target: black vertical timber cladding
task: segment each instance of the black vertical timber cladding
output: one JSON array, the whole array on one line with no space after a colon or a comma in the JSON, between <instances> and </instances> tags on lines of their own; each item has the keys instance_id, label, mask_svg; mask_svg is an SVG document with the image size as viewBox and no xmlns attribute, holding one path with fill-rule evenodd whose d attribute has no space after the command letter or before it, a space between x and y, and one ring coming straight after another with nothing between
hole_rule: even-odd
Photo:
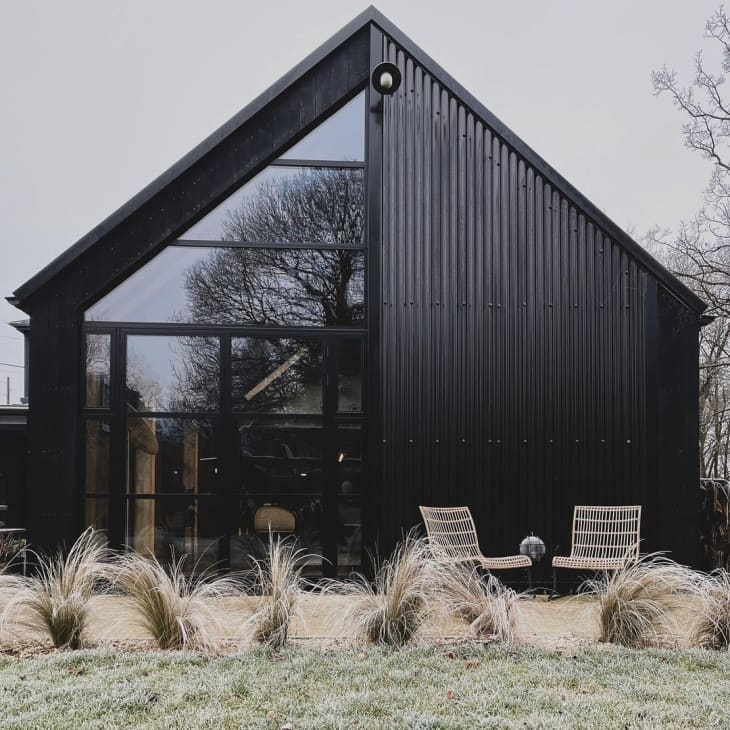
<instances>
[{"instance_id":1,"label":"black vertical timber cladding","mask_svg":"<svg viewBox=\"0 0 730 730\"><path fill-rule=\"evenodd\" d=\"M79 429L81 400L80 387L82 372L80 330L84 306L120 282L164 247L169 241L202 216L281 153L283 145L294 144L326 116L362 89L369 75L370 35L367 26L350 37L241 125L231 130L209 151L162 187L119 223L100 234L100 240L24 302L23 307L31 316L29 359L29 397L31 406L28 421L29 460L28 473L29 535L35 546L52 548L61 543L72 541L80 533L83 517L80 497L84 488L79 456L83 443ZM124 515L112 515L113 536L119 537Z\"/></svg>"},{"instance_id":2,"label":"black vertical timber cladding","mask_svg":"<svg viewBox=\"0 0 730 730\"><path fill-rule=\"evenodd\" d=\"M658 479L654 489L658 518L656 528L658 549L671 550L672 557L682 563L697 565L701 562L699 537L700 493L698 488L699 458L698 450L699 432L698 322L696 316L691 314L661 285L657 286L658 333L658 359L661 364L657 369L656 404L658 413L657 432L657 450L661 456L657 465Z\"/></svg>"},{"instance_id":3,"label":"black vertical timber cladding","mask_svg":"<svg viewBox=\"0 0 730 730\"><path fill-rule=\"evenodd\" d=\"M643 504L650 525L671 517L662 505L684 486L669 467L659 476L656 461L674 437L696 456L694 423L686 423L661 447L647 432L647 371L647 343L655 342L648 332L647 290L657 284L645 269L579 208L389 38L384 39L383 56L400 67L404 80L396 94L384 98L383 125L381 372L382 498L379 510L381 549L389 548L405 527L419 522L418 504L471 506L486 553L512 553L529 530L543 537L550 550L568 551L574 504ZM697 325L683 333L683 372L664 374L668 387L676 376L686 385L683 419L694 419L690 344L696 351ZM652 539L644 548L680 546L666 534L668 522L658 529L646 528ZM682 479L697 482L695 464L682 461ZM656 478L665 483L659 494Z\"/></svg>"}]
</instances>

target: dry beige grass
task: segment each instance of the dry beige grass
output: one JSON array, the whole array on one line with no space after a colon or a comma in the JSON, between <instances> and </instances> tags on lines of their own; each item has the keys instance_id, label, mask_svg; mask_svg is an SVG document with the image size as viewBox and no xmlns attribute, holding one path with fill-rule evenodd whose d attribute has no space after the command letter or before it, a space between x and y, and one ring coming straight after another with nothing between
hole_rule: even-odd
<instances>
[{"instance_id":1,"label":"dry beige grass","mask_svg":"<svg viewBox=\"0 0 730 730\"><path fill-rule=\"evenodd\" d=\"M0 628L4 634L22 632L39 640L49 639L55 647L77 649L81 647L89 616L90 600L98 589L99 581L109 578L111 567L110 559L112 555L103 537L89 527L76 541L67 553L60 552L50 557L33 553L38 563L37 573L31 577L3 576L2 581L12 592L0 616Z\"/></svg>"},{"instance_id":2,"label":"dry beige grass","mask_svg":"<svg viewBox=\"0 0 730 730\"><path fill-rule=\"evenodd\" d=\"M627 564L625 568L601 576L584 584L583 591L595 595L599 602L599 627L601 641L632 647L644 647L658 644L661 637L675 632L674 617L690 597L701 594L702 576L658 554L650 554L639 558Z\"/></svg>"},{"instance_id":3,"label":"dry beige grass","mask_svg":"<svg viewBox=\"0 0 730 730\"><path fill-rule=\"evenodd\" d=\"M701 608L696 618L691 636L692 645L712 649L730 649L730 574L726 571L718 571L706 577L702 584L701 597Z\"/></svg>"},{"instance_id":4,"label":"dry beige grass","mask_svg":"<svg viewBox=\"0 0 730 730\"><path fill-rule=\"evenodd\" d=\"M347 582L330 584L327 590L348 598L337 622L338 627L344 635L372 643L394 646L403 646L413 639L428 621L444 611L443 588L451 567L432 561L426 542L410 533L396 548L390 557L379 566L372 582L360 575Z\"/></svg>"},{"instance_id":5,"label":"dry beige grass","mask_svg":"<svg viewBox=\"0 0 730 730\"><path fill-rule=\"evenodd\" d=\"M493 637L499 641L508 643L514 641L514 627L517 621L519 596L515 591L504 586L498 578L491 574L484 574L478 569L463 564L451 567L445 583L441 585L442 599L452 613L469 623L470 634L476 638Z\"/></svg>"},{"instance_id":6,"label":"dry beige grass","mask_svg":"<svg viewBox=\"0 0 730 730\"><path fill-rule=\"evenodd\" d=\"M297 549L293 543L270 534L266 559L255 561L255 584L261 600L257 608L244 625L244 631L250 634L253 640L273 649L280 649L286 645L292 622L297 613L299 599L305 584L301 574L309 555L303 550Z\"/></svg>"},{"instance_id":7,"label":"dry beige grass","mask_svg":"<svg viewBox=\"0 0 730 730\"><path fill-rule=\"evenodd\" d=\"M216 649L221 630L221 615L216 604L216 600L236 593L239 589L239 581L233 576L218 577L204 574L193 578L186 576L184 566L186 559L184 555L167 566L163 566L154 556L146 557L134 552L129 552L118 559L114 584L123 594L132 622L138 625L157 642L161 649L191 649L207 651Z\"/></svg>"}]
</instances>

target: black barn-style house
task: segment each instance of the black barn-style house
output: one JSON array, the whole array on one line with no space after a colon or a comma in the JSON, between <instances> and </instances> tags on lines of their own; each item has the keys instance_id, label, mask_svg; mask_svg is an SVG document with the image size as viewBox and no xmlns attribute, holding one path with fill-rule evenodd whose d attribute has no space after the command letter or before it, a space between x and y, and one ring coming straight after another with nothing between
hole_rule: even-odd
<instances>
[{"instance_id":1,"label":"black barn-style house","mask_svg":"<svg viewBox=\"0 0 730 730\"><path fill-rule=\"evenodd\" d=\"M568 552L573 504L642 504L644 548L670 550L678 561L698 562L698 334L705 305L375 9L369 8L160 177L21 287L10 300L30 316L27 514L29 537L38 546L69 542L90 523L106 530L112 543L168 556L171 546L202 561L240 567L261 536L261 512L325 559L311 569L337 575L360 567L365 549L389 550L405 529L419 522L418 505L470 505L487 554L513 554L524 535L534 530L553 551Z\"/></svg>"}]
</instances>

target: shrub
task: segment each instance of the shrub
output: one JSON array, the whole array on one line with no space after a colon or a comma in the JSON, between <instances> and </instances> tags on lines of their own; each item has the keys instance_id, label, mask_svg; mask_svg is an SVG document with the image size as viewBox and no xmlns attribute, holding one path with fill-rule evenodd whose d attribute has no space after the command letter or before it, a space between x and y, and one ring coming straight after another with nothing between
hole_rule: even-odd
<instances>
[{"instance_id":1,"label":"shrub","mask_svg":"<svg viewBox=\"0 0 730 730\"><path fill-rule=\"evenodd\" d=\"M186 554L176 560L173 553L171 565L164 567L155 556L146 557L136 552L130 552L120 557L114 583L126 598L134 620L156 640L161 649L210 651L216 648L222 623L213 600L237 593L239 585L234 576L223 577L204 574L194 577L185 576L184 565L187 559Z\"/></svg>"},{"instance_id":2,"label":"shrub","mask_svg":"<svg viewBox=\"0 0 730 730\"><path fill-rule=\"evenodd\" d=\"M429 551L425 541L410 533L395 549L391 556L380 565L372 583L360 575L345 584L331 584L327 589L348 597L338 621L347 632L359 639L374 643L395 646L402 646L411 641L427 621L443 610L442 587L446 579L445 567L431 560Z\"/></svg>"},{"instance_id":3,"label":"shrub","mask_svg":"<svg viewBox=\"0 0 730 730\"><path fill-rule=\"evenodd\" d=\"M452 566L447 579L442 585L443 599L451 612L470 623L470 632L474 637L481 638L492 636L502 642L509 643L514 640L514 626L517 621L517 615L519 596L515 591L504 586L499 579L491 574L484 575L477 569L463 564Z\"/></svg>"},{"instance_id":4,"label":"shrub","mask_svg":"<svg viewBox=\"0 0 730 730\"><path fill-rule=\"evenodd\" d=\"M656 643L661 635L669 633L672 628L672 611L683 606L688 595L697 595L700 589L701 580L699 574L657 554L650 554L629 562L624 568L583 583L583 592L596 595L599 600L599 620L601 641L632 647L643 647Z\"/></svg>"},{"instance_id":5,"label":"shrub","mask_svg":"<svg viewBox=\"0 0 730 730\"><path fill-rule=\"evenodd\" d=\"M266 558L261 560L254 559L256 588L261 597L259 606L246 623L245 627L250 633L253 640L263 644L272 649L278 649L286 646L293 618L297 615L298 599L306 584L301 574L309 556L303 549L296 549L294 543L270 534Z\"/></svg>"},{"instance_id":6,"label":"shrub","mask_svg":"<svg viewBox=\"0 0 730 730\"><path fill-rule=\"evenodd\" d=\"M702 586L702 607L697 617L691 636L691 640L694 645L712 649L730 649L730 573L724 570L720 570L706 577Z\"/></svg>"},{"instance_id":7,"label":"shrub","mask_svg":"<svg viewBox=\"0 0 730 730\"><path fill-rule=\"evenodd\" d=\"M111 554L103 537L92 528L88 528L77 540L67 553L59 552L52 556L43 556L33 552L38 565L37 574L29 577L4 576L4 582L15 590L0 616L0 625L24 628L32 635L50 639L55 647L77 649L83 644L83 634L87 624L90 600L95 593L99 580L109 576L111 568L109 561Z\"/></svg>"}]
</instances>

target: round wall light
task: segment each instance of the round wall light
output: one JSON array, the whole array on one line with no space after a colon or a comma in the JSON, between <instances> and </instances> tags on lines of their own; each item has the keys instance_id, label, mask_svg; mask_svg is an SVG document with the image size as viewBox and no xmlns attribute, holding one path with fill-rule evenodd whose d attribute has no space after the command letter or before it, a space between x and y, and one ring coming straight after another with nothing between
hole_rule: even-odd
<instances>
[{"instance_id":1,"label":"round wall light","mask_svg":"<svg viewBox=\"0 0 730 730\"><path fill-rule=\"evenodd\" d=\"M388 62L384 62L377 65L372 72L371 78L374 89L379 93L383 95L391 95L398 89L401 83L402 77L400 70L395 64Z\"/></svg>"}]
</instances>

